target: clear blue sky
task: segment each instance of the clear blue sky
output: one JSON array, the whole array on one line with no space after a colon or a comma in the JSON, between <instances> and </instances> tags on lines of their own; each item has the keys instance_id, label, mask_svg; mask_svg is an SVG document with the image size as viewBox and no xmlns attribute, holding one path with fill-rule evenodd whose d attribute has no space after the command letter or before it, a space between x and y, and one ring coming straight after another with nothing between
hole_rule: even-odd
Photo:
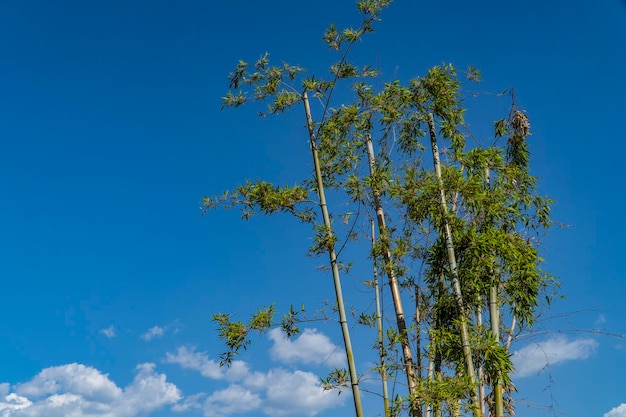
<instances>
[{"instance_id":1,"label":"clear blue sky","mask_svg":"<svg viewBox=\"0 0 626 417\"><path fill-rule=\"evenodd\" d=\"M333 297L329 277L315 269L324 259L308 259L309 229L286 217L258 218L243 223L236 212L214 212L201 219L198 207L202 196L226 190L251 177L292 184L310 172L306 137L299 114L259 120L254 107L220 112L220 100L227 88L226 76L240 58L251 61L267 50L276 61L289 61L320 72L332 58L319 38L329 22L344 26L359 23L353 1L109 1L105 2L6 0L0 2L0 269L2 294L0 305L0 416L97 416L103 409L109 417L166 416L294 415L344 416L352 412L345 396L319 392L316 378L341 360L332 355L340 339L335 326L313 326L299 339L288 342L275 333L262 337L228 373L214 366L221 349L209 317L214 312L236 311L244 318L259 305L277 301L279 308L302 301L312 306ZM421 2L396 0L384 14L376 32L355 49L356 58L379 64L386 80L413 78L445 60L463 68L472 63L484 71L480 90L498 92L513 85L532 122L533 172L541 178L541 191L555 199L554 218L571 227L555 229L545 241L546 268L560 277L566 300L559 300L537 329L602 329L614 333L625 333L623 251L626 228L621 217L624 184L626 67L626 2L620 0L552 2L455 1ZM520 341L514 348L527 356L517 375L519 416L554 415L553 407L571 417L626 417L626 390L623 383L626 346L623 340L584 332L551 332ZM361 292L359 276L346 279L346 292ZM547 355L553 365L539 373ZM380 414L373 401L368 417ZM546 354L537 356L536 343Z\"/></svg>"}]
</instances>

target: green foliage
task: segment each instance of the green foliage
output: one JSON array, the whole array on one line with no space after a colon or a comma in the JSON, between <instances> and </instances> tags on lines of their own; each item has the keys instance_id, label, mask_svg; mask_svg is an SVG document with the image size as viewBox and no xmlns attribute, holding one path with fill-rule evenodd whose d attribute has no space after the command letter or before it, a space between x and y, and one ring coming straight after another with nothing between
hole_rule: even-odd
<instances>
[{"instance_id":1,"label":"green foliage","mask_svg":"<svg viewBox=\"0 0 626 417\"><path fill-rule=\"evenodd\" d=\"M279 327L288 338L298 335L300 331L297 324L302 320L311 320L302 316L305 312L304 304L299 311L290 306L289 312L281 317L278 321L275 318L277 312L274 303L266 308L259 308L256 313L252 314L248 322L232 320L232 314L218 313L213 314L213 320L216 324L219 337L222 341L227 350L219 355L220 359L220 366L229 366L241 350L246 350L251 343L250 334L254 332L261 334L267 330L274 327ZM317 320L324 320L324 317L316 317Z\"/></svg>"},{"instance_id":2,"label":"green foliage","mask_svg":"<svg viewBox=\"0 0 626 417\"><path fill-rule=\"evenodd\" d=\"M248 326L250 330L254 330L262 332L271 327L273 321L273 317L275 313L274 305L272 305L266 309L258 309L256 314L253 314Z\"/></svg>"},{"instance_id":3,"label":"green foliage","mask_svg":"<svg viewBox=\"0 0 626 417\"><path fill-rule=\"evenodd\" d=\"M207 197L203 198L201 209L204 215L208 210L220 207L229 208L240 207L242 211L242 218L247 219L252 215L258 213L266 215L283 212L291 214L302 221L308 223L314 222L315 216L312 207L307 207L312 201L308 199L308 191L300 185L279 187L265 181L257 180L253 182L248 181L231 192L225 191L221 196Z\"/></svg>"},{"instance_id":4,"label":"green foliage","mask_svg":"<svg viewBox=\"0 0 626 417\"><path fill-rule=\"evenodd\" d=\"M289 312L281 318L280 326L284 334L289 338L297 335L301 332L297 324L299 321L299 317L300 313L304 313L305 310L303 305L300 311L294 310L293 306L290 306Z\"/></svg>"},{"instance_id":5,"label":"green foliage","mask_svg":"<svg viewBox=\"0 0 626 417\"><path fill-rule=\"evenodd\" d=\"M217 324L218 333L220 338L228 349L225 353L220 354L220 365L229 365L241 349L245 350L250 343L248 338L249 326L240 321L231 321L229 314L219 313L221 314L213 314L213 319Z\"/></svg>"},{"instance_id":6,"label":"green foliage","mask_svg":"<svg viewBox=\"0 0 626 417\"><path fill-rule=\"evenodd\" d=\"M341 389L348 387L349 382L349 377L347 371L344 369L333 369L326 378L320 378L321 383L324 390L338 389L338 394L341 394Z\"/></svg>"}]
</instances>

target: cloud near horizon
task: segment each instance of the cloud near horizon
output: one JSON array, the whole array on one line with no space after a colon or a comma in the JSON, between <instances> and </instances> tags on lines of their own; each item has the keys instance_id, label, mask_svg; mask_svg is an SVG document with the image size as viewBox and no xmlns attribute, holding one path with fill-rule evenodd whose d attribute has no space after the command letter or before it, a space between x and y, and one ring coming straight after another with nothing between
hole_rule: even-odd
<instances>
[{"instance_id":1,"label":"cloud near horizon","mask_svg":"<svg viewBox=\"0 0 626 417\"><path fill-rule=\"evenodd\" d=\"M125 388L120 388L104 374L92 367L76 363L46 368L26 383L14 385L12 393L8 383L0 384L0 417L65 417L69 416L84 417L106 416L111 417L131 417L147 414L168 405L174 404L181 399L181 391L173 384L166 381L166 375L155 373L155 364L145 363L137 366L135 379Z\"/></svg>"},{"instance_id":2,"label":"cloud near horizon","mask_svg":"<svg viewBox=\"0 0 626 417\"><path fill-rule=\"evenodd\" d=\"M223 417L250 412L261 412L266 415L280 417L291 415L298 416L313 416L327 409L342 405L349 394L339 396L335 390L324 390L318 376L311 372L299 370L288 370L281 368L273 368L265 372L252 371L247 363L241 360L233 361L230 367L220 367L218 362L209 358L205 352L196 352L194 348L179 347L175 353L167 353L165 362L178 365L185 369L195 370L205 377L228 382L228 387L209 393L198 393L187 398L172 408L175 411L202 410L204 417ZM291 342L272 330L268 336L274 343L269 354L275 359L285 363L302 363L320 365L342 366L343 362L335 353L339 351L329 338L315 330L305 331Z\"/></svg>"},{"instance_id":3,"label":"cloud near horizon","mask_svg":"<svg viewBox=\"0 0 626 417\"><path fill-rule=\"evenodd\" d=\"M552 366L565 361L586 359L594 353L598 345L595 340L587 338L588 339L569 340L565 337L561 336L557 336L541 342L530 344L514 352L512 356L512 360L515 367L512 377L517 378L521 378L539 374L542 370L548 366Z\"/></svg>"},{"instance_id":4,"label":"cloud near horizon","mask_svg":"<svg viewBox=\"0 0 626 417\"><path fill-rule=\"evenodd\" d=\"M173 383L168 381L165 374L156 372L154 363L144 363L136 366L134 379L125 387L118 386L108 375L93 367L77 363L45 368L28 381L16 384L0 383L0 417L129 417L148 416L165 407L182 416L200 413L206 417L227 417L237 414L249 413L280 417L289 416L314 416L325 410L342 405L350 393L338 396L336 391L323 389L318 375L304 370L275 367L261 372L252 370L250 364L242 360L233 361L230 367L222 367L205 353L186 347L180 347L173 353L167 353L164 362L199 372L203 377L223 382L224 386L209 392L200 392L183 397L181 390ZM285 340L275 333L270 339L274 341L272 357L288 364L300 363L334 365L340 362L333 356L336 348L325 335L311 329L293 340ZM306 358L289 350L299 350L318 358Z\"/></svg>"}]
</instances>

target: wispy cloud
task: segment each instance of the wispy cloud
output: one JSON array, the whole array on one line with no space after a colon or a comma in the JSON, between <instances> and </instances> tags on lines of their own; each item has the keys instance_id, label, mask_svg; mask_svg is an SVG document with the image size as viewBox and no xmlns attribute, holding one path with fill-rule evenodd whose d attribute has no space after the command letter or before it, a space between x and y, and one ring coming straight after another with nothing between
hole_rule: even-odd
<instances>
[{"instance_id":1,"label":"wispy cloud","mask_svg":"<svg viewBox=\"0 0 626 417\"><path fill-rule=\"evenodd\" d=\"M180 328L178 320L177 320L169 324L162 326L156 325L152 327L142 334L141 338L146 341L149 341L154 339L163 337L167 333L174 334L174 335L178 333Z\"/></svg>"},{"instance_id":2,"label":"wispy cloud","mask_svg":"<svg viewBox=\"0 0 626 417\"><path fill-rule=\"evenodd\" d=\"M264 372L252 371L248 363L241 361L233 361L230 367L222 367L204 352L196 352L193 348L181 347L174 353L167 353L165 362L177 364L186 369L193 369L208 378L227 381L227 387L208 394L202 393L197 394L176 405L174 410L181 411L202 409L205 417L225 417L235 414L254 412L277 417L292 415L299 415L313 416L327 409L343 404L346 396L338 396L336 391L324 390L317 375L301 370L294 371L277 368ZM313 330L304 333L292 341L284 339L280 333L270 332L270 338L274 343L270 352L277 359L292 364L325 364L342 366L343 362L333 354L337 349L326 336ZM299 349L305 353L296 355L293 351ZM316 359L303 355L318 355Z\"/></svg>"},{"instance_id":3,"label":"wispy cloud","mask_svg":"<svg viewBox=\"0 0 626 417\"><path fill-rule=\"evenodd\" d=\"M204 377L215 379L222 379L224 376L224 368L220 367L219 363L209 359L206 353L195 352L195 348L179 347L176 353L167 353L165 361L166 363L177 364L183 368L198 371Z\"/></svg>"},{"instance_id":4,"label":"wispy cloud","mask_svg":"<svg viewBox=\"0 0 626 417\"><path fill-rule=\"evenodd\" d=\"M44 369L30 381L14 386L14 392L9 393L8 384L0 384L0 393L4 400L0 402L0 414L4 417L56 417L105 415L111 417L125 417L147 414L169 404L173 404L181 400L181 393L175 385L166 381L166 375L155 373L155 364L147 363L137 366L135 379L125 388L120 388L104 374L94 368L80 364L75 363Z\"/></svg>"},{"instance_id":5,"label":"wispy cloud","mask_svg":"<svg viewBox=\"0 0 626 417\"><path fill-rule=\"evenodd\" d=\"M269 331L269 337L274 343L270 351L271 356L276 360L287 364L298 363L322 365L327 365L331 367L340 367L345 366L346 361L345 354L337 345L333 344L327 336L314 329L305 329L303 333L293 340L287 338L280 329L276 328Z\"/></svg>"},{"instance_id":6,"label":"wispy cloud","mask_svg":"<svg viewBox=\"0 0 626 417\"><path fill-rule=\"evenodd\" d=\"M592 339L588 339L569 340L561 335L541 342L530 344L514 352L512 359L515 366L515 370L513 377L521 378L537 374L549 365L551 366L565 361L585 359L592 355L599 343Z\"/></svg>"},{"instance_id":7,"label":"wispy cloud","mask_svg":"<svg viewBox=\"0 0 626 417\"><path fill-rule=\"evenodd\" d=\"M171 409L176 412L185 412L193 410L200 410L202 407L202 401L205 396L206 398L206 393L200 393L188 396L187 396L177 403L172 406Z\"/></svg>"},{"instance_id":8,"label":"wispy cloud","mask_svg":"<svg viewBox=\"0 0 626 417\"><path fill-rule=\"evenodd\" d=\"M622 404L612 409L608 412L603 415L603 417L626 417L626 403L622 403Z\"/></svg>"},{"instance_id":9,"label":"wispy cloud","mask_svg":"<svg viewBox=\"0 0 626 417\"><path fill-rule=\"evenodd\" d=\"M149 341L155 338L160 338L164 335L166 328L167 327L154 326L153 327L149 329L144 333L140 337L144 340Z\"/></svg>"},{"instance_id":10,"label":"wispy cloud","mask_svg":"<svg viewBox=\"0 0 626 417\"><path fill-rule=\"evenodd\" d=\"M104 335L105 337L110 338L114 338L116 335L116 331L114 326L112 325L109 326L100 330L100 333Z\"/></svg>"}]
</instances>

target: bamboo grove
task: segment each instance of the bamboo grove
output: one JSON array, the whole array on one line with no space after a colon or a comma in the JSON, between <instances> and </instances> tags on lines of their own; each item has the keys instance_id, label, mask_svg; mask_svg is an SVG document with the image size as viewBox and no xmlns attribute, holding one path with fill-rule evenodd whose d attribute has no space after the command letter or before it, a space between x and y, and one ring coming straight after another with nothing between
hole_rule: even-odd
<instances>
[{"instance_id":1,"label":"bamboo grove","mask_svg":"<svg viewBox=\"0 0 626 417\"><path fill-rule=\"evenodd\" d=\"M224 98L224 107L237 107L248 102L267 102L266 115L302 110L313 168L310 177L293 186L281 186L255 179L221 195L203 198L203 212L218 207L242 209L244 219L253 214L287 213L312 226L315 237L311 252L328 258L348 369L336 369L324 381L324 387L350 386L357 417L366 415L361 404L360 377L371 370L357 370L350 334L350 317L346 312L340 274L350 265L338 257L336 245L364 230L372 246L363 246L363 239L347 242L368 252L363 258L371 262L372 277L366 283L376 301L376 312L363 312L353 320L376 329L374 334L383 401L380 410L368 411L368 415L431 417L471 415L500 417L514 413L510 344L515 335L532 324L543 292L556 283L541 267L538 240L550 226L550 200L536 194L537 178L529 173L530 154L527 144L531 126L525 112L517 108L512 91L510 111L496 119L488 145L474 140L464 123L465 113L461 77L453 66L445 63L408 82L382 82L380 74L371 67L358 67L350 62L350 49L371 31L390 0L364 0L357 3L362 22L359 27L340 30L331 25L324 34L323 41L338 57L326 79L307 74L303 68L286 64L272 65L266 53L252 66L241 60L230 76L230 90ZM224 365L249 344L251 333L279 325L288 336L296 335L303 311L291 309L280 317L273 306L257 310L248 322L237 321L229 314L213 314L227 351L221 356ZM386 381L401 376L405 389L390 399ZM387 291L392 301L392 311L380 310L380 291ZM333 103L333 93L350 91L352 102ZM479 81L479 72L471 67L465 74L468 83ZM332 221L341 218L353 226L344 231ZM383 329L383 313L392 323ZM331 207L341 207L343 212L333 212ZM349 218L347 213L362 213Z\"/></svg>"}]
</instances>

